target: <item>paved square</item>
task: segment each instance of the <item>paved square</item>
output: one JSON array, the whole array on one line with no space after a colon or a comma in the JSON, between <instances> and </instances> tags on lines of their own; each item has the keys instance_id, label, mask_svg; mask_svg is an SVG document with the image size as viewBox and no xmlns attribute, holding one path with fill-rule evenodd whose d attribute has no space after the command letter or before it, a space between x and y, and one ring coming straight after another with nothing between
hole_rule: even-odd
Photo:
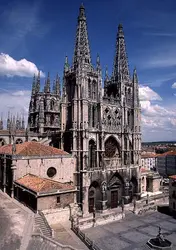
<instances>
[{"instance_id":1,"label":"paved square","mask_svg":"<svg viewBox=\"0 0 176 250\"><path fill-rule=\"evenodd\" d=\"M143 215L128 214L125 219L105 225L94 227L96 228L90 228L83 231L88 235L88 237L95 242L100 249L105 250L141 250L148 249L146 243L150 238L155 237L158 233L158 227L160 226L163 234L166 239L170 240L173 244L173 250L176 249L176 220L169 216L158 212L150 212L152 213L147 213Z\"/></svg>"},{"instance_id":2,"label":"paved square","mask_svg":"<svg viewBox=\"0 0 176 250\"><path fill-rule=\"evenodd\" d=\"M4 196L1 191L0 194L0 243L0 249L3 250L16 250L20 248L22 236L23 236L23 231L25 226L26 218L26 212L23 210L13 202L11 198Z\"/></svg>"}]
</instances>

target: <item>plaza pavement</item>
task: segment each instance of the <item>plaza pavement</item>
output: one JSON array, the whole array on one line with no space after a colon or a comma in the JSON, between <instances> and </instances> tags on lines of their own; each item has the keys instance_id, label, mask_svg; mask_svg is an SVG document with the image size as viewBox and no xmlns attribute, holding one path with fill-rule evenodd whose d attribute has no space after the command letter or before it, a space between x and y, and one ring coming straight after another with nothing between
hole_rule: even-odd
<instances>
[{"instance_id":1,"label":"plaza pavement","mask_svg":"<svg viewBox=\"0 0 176 250\"><path fill-rule=\"evenodd\" d=\"M15 250L20 249L22 239L26 221L26 217L27 213L17 205L8 197L0 192L0 249L3 250Z\"/></svg>"},{"instance_id":2,"label":"plaza pavement","mask_svg":"<svg viewBox=\"0 0 176 250\"><path fill-rule=\"evenodd\" d=\"M150 238L155 237L158 233L158 227L160 226L162 230L163 236L173 243L173 250L176 250L176 220L170 216L157 212L147 212L146 214L142 215L127 214L126 218L120 221L115 222L108 224L91 228L84 230L84 231L90 239L95 241L95 243L100 249L105 250L139 250L148 249L146 243Z\"/></svg>"}]
</instances>

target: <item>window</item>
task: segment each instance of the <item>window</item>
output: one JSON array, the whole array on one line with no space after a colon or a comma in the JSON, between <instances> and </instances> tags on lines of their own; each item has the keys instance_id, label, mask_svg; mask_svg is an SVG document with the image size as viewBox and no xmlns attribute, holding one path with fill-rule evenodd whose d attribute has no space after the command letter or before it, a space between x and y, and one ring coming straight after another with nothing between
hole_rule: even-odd
<instances>
[{"instance_id":1,"label":"window","mask_svg":"<svg viewBox=\"0 0 176 250\"><path fill-rule=\"evenodd\" d=\"M47 171L48 178L49 177L51 178L55 176L57 172L55 168L54 167L50 167Z\"/></svg>"},{"instance_id":2,"label":"window","mask_svg":"<svg viewBox=\"0 0 176 250\"><path fill-rule=\"evenodd\" d=\"M60 196L57 196L57 203L60 203Z\"/></svg>"},{"instance_id":3,"label":"window","mask_svg":"<svg viewBox=\"0 0 176 250\"><path fill-rule=\"evenodd\" d=\"M54 100L51 100L50 105L50 110L54 110L55 103Z\"/></svg>"},{"instance_id":4,"label":"window","mask_svg":"<svg viewBox=\"0 0 176 250\"><path fill-rule=\"evenodd\" d=\"M96 167L96 145L94 141L92 140L90 140L89 143L89 164L90 168L92 168Z\"/></svg>"}]
</instances>

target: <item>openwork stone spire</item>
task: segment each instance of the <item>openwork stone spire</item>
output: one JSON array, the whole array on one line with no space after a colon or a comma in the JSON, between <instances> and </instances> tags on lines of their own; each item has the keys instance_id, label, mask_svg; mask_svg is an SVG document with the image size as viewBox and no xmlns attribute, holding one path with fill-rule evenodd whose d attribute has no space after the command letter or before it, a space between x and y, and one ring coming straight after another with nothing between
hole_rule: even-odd
<instances>
[{"instance_id":1,"label":"openwork stone spire","mask_svg":"<svg viewBox=\"0 0 176 250\"><path fill-rule=\"evenodd\" d=\"M38 73L36 84L36 93L40 92L40 70Z\"/></svg>"},{"instance_id":2,"label":"openwork stone spire","mask_svg":"<svg viewBox=\"0 0 176 250\"><path fill-rule=\"evenodd\" d=\"M133 96L134 106L136 107L140 106L139 96L139 92L138 79L136 68L135 68L133 72Z\"/></svg>"},{"instance_id":3,"label":"openwork stone spire","mask_svg":"<svg viewBox=\"0 0 176 250\"><path fill-rule=\"evenodd\" d=\"M73 61L74 66L78 66L79 63L84 64L82 63L90 64L91 62L90 50L88 38L87 26L85 13L85 9L83 5L82 4L79 10L78 23L77 27L76 40L74 52L74 56Z\"/></svg>"},{"instance_id":4,"label":"openwork stone spire","mask_svg":"<svg viewBox=\"0 0 176 250\"><path fill-rule=\"evenodd\" d=\"M34 74L32 86L32 95L35 95L36 87L36 79L35 74Z\"/></svg>"},{"instance_id":5,"label":"openwork stone spire","mask_svg":"<svg viewBox=\"0 0 176 250\"><path fill-rule=\"evenodd\" d=\"M50 93L50 76L48 71L48 76L46 81L45 84L45 93Z\"/></svg>"},{"instance_id":6,"label":"openwork stone spire","mask_svg":"<svg viewBox=\"0 0 176 250\"><path fill-rule=\"evenodd\" d=\"M120 80L120 76L122 79L123 80L127 82L130 81L130 76L128 64L128 60L126 50L124 35L123 30L122 24L119 24L118 29L117 37L116 42L116 49L114 63L113 74L113 78L114 76L115 80Z\"/></svg>"},{"instance_id":7,"label":"openwork stone spire","mask_svg":"<svg viewBox=\"0 0 176 250\"><path fill-rule=\"evenodd\" d=\"M58 95L59 97L60 95L60 79L58 74L57 72L56 79L55 81L54 79L53 88L53 93Z\"/></svg>"}]
</instances>

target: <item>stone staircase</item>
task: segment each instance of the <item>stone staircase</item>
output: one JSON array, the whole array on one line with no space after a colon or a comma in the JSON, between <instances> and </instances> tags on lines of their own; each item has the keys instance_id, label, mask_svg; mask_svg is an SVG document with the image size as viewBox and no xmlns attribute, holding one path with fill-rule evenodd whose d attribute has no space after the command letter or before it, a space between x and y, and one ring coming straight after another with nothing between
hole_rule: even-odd
<instances>
[{"instance_id":1,"label":"stone staircase","mask_svg":"<svg viewBox=\"0 0 176 250\"><path fill-rule=\"evenodd\" d=\"M78 250L68 245L63 245L50 238L48 238L39 234L33 234L29 243L27 250ZM81 249L84 250L84 249L85 248Z\"/></svg>"},{"instance_id":2,"label":"stone staircase","mask_svg":"<svg viewBox=\"0 0 176 250\"><path fill-rule=\"evenodd\" d=\"M49 225L43 214L40 211L39 213L35 215L35 232L39 233L49 238L52 237L52 230Z\"/></svg>"}]
</instances>

